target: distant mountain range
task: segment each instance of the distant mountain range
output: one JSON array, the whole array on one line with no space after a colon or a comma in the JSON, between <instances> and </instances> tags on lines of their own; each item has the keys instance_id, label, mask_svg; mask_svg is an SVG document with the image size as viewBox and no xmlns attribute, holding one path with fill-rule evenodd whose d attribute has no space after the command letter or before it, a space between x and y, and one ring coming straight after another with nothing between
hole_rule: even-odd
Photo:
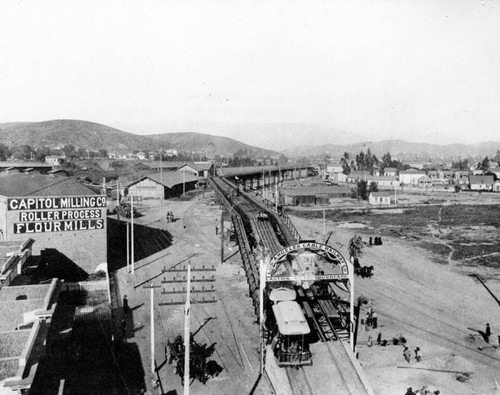
<instances>
[{"instance_id":1,"label":"distant mountain range","mask_svg":"<svg viewBox=\"0 0 500 395\"><path fill-rule=\"evenodd\" d=\"M0 142L8 146L21 145L30 145L35 147L48 146L52 148L56 148L71 144L77 148L82 148L97 151L103 148L110 152L125 154L137 150L157 151L161 148L173 148L178 150L204 153L211 158L215 155L229 156L240 150L245 150L255 156L277 155L276 151L268 150L245 144L230 138L198 133L172 133L143 136L130 133L101 124L78 120L52 120L43 122L21 122L0 124Z\"/></svg>"},{"instance_id":2,"label":"distant mountain range","mask_svg":"<svg viewBox=\"0 0 500 395\"><path fill-rule=\"evenodd\" d=\"M385 154L389 152L393 159L423 161L436 160L445 158L449 159L453 159L477 157L483 157L487 156L491 159L500 148L500 142L488 142L472 144L452 144L442 145L423 143L417 143L400 140L384 140L375 142L366 142L344 145L331 144L302 146L289 149L282 151L287 156L321 156L330 155L331 157L339 159L346 152L355 155L362 151L366 152L368 148L374 154L380 158Z\"/></svg>"},{"instance_id":3,"label":"distant mountain range","mask_svg":"<svg viewBox=\"0 0 500 395\"><path fill-rule=\"evenodd\" d=\"M267 138L270 142L272 133L282 133L284 138L295 141L296 147L280 151L290 157L302 156L313 157L323 157L327 154L334 158L340 158L345 151L354 155L369 148L376 155L380 158L389 151L392 157L402 160L428 161L446 158L493 157L500 148L500 142L488 142L473 144L452 144L442 145L403 141L396 139L346 143L362 137L354 134L346 135L329 129L304 125L304 130L300 129L300 124L287 125L283 124L272 125L264 124L256 129L241 127L236 135L245 137L246 141L256 141L251 146L235 139L203 133L181 132L144 135L138 135L100 124L81 120L53 120L42 122L20 122L0 124L0 142L8 146L27 144L36 147L47 146L55 148L70 144L76 147L96 151L103 148L112 153L129 153L135 150L157 151L161 148L166 149L171 148L184 151L203 153L210 157L217 155L228 157L241 150L245 150L253 156L278 155L277 144L265 144ZM321 144L322 141L331 141L337 132L339 144ZM276 149L271 150L254 146L258 141ZM316 145L307 145L315 141Z\"/></svg>"}]
</instances>

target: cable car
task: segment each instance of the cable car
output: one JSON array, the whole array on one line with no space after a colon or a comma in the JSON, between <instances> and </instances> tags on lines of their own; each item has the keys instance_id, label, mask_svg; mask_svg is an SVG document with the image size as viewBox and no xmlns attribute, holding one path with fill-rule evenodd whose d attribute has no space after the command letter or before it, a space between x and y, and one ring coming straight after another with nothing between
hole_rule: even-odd
<instances>
[{"instance_id":1,"label":"cable car","mask_svg":"<svg viewBox=\"0 0 500 395\"><path fill-rule=\"evenodd\" d=\"M311 354L306 336L310 333L310 329L299 304L294 300L284 300L273 304L272 308L276 322L278 331L272 341L272 348L279 367L288 366L293 366L312 365L312 359Z\"/></svg>"}]
</instances>

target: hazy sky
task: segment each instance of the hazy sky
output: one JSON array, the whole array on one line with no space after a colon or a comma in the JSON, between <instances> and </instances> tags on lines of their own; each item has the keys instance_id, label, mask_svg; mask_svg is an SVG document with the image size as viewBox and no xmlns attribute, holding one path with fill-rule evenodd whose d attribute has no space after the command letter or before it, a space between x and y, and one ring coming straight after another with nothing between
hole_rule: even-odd
<instances>
[{"instance_id":1,"label":"hazy sky","mask_svg":"<svg viewBox=\"0 0 500 395\"><path fill-rule=\"evenodd\" d=\"M500 2L491 0L337 1L273 1L151 0L61 1L1 0L0 5L0 122L35 121L64 118L82 119L113 125L120 124L137 125L137 131L145 131L147 125L155 125L150 132L161 132L159 125L170 122L275 123L311 123L359 134L412 138L416 136L441 134L458 136L461 141L500 140Z\"/></svg>"}]
</instances>

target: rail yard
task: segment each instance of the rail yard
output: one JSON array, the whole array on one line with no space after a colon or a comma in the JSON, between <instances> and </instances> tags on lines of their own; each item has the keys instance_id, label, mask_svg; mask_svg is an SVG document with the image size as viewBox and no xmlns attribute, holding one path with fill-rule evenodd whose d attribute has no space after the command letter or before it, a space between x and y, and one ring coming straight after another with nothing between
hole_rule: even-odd
<instances>
[{"instance_id":1,"label":"rail yard","mask_svg":"<svg viewBox=\"0 0 500 395\"><path fill-rule=\"evenodd\" d=\"M264 376L260 377L259 292L258 255L265 249L271 256L304 240L324 241L323 221L289 217L253 191L247 192L224 179L212 179L213 192L186 201L173 201L164 206L143 207L144 217L137 219L138 223L172 234L172 245L164 250L138 261L135 276L122 269L117 274L121 296L126 293L134 309L128 342L138 342L148 389L160 394L159 381L165 393L174 390L180 393L183 387L174 362L169 365L166 351L167 344L183 333L184 283L172 281L178 272L182 277L186 262L191 261L194 291L191 295L191 329L195 342L213 350L210 358L219 369L203 383L195 378L190 387L192 393L320 394L333 392L343 394L382 393L399 394L412 384L450 390L458 385L467 393L495 393L492 369L499 364L494 348L484 348L479 339L469 337L467 325L482 325L484 320L495 322L494 305L472 281L426 260L426 253L411 249L412 254L390 239L384 240L384 247L369 248L363 260L375 265L374 279L357 279L356 295L365 297L379 312L381 337L390 341L390 347L368 346L368 337L376 338L378 332L359 323L356 356L352 354L349 339L349 294L342 282L320 282L307 287L273 284L265 302L267 316L278 314L273 306L286 306L287 297L274 300L276 288L282 295L290 293L308 327L291 334L283 323L266 321L266 359ZM418 343L426 352L424 361L415 367L402 365L402 347L392 345L392 338L406 337L410 346ZM328 244L347 255L348 238L356 233L329 220L326 225L332 234ZM155 374L152 368L149 322L149 289L143 287L156 282L160 286L155 295ZM439 283L443 277L452 278L454 285L447 290L451 298L440 297ZM178 219L170 224L165 221L165 214L172 211ZM457 299L461 307L460 323L454 321ZM471 289L467 298L460 297L459 286ZM484 317L471 307L478 305L488 309ZM207 273L213 282L195 282ZM457 382L459 373L467 373L463 382ZM481 369L471 366L466 360L475 361ZM415 295L422 295L426 300L418 302ZM425 273L435 273L430 279ZM419 303L427 307L416 308ZM407 285L397 286L402 281Z\"/></svg>"}]
</instances>

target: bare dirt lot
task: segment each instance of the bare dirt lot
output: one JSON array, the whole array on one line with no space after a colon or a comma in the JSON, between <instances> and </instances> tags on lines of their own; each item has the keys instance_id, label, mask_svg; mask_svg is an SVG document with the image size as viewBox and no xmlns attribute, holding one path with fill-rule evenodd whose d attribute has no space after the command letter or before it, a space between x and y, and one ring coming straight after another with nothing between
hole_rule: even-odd
<instances>
[{"instance_id":1,"label":"bare dirt lot","mask_svg":"<svg viewBox=\"0 0 500 395\"><path fill-rule=\"evenodd\" d=\"M442 394L500 394L499 376L500 360L497 335L500 331L500 306L477 279L467 275L473 272L489 280L485 283L495 295L500 295L497 265L481 265L483 259L500 250L496 241L498 237L497 207L437 206L424 207L404 214L400 212L355 215L343 213L326 216L326 236L332 231L329 243L347 256L348 240L355 234L360 234L367 245L361 260L362 265L373 265L375 275L370 279L356 279L355 294L366 298L378 314L379 327L374 330L361 324L358 339L359 358L376 392L382 394L404 394L407 388L419 389L426 385L431 391L440 390ZM307 218L291 217L301 234L324 240L322 212L308 213ZM403 357L403 346L392 344L392 338L404 337L412 354L411 362L407 363ZM490 323L493 332L488 345L475 329L484 330L486 323ZM369 236L382 236L383 246L369 246ZM419 346L423 355L422 362L416 362L413 351ZM389 345L385 347L376 344L379 332ZM368 337L372 337L373 347L368 347ZM469 244L475 248L468 250Z\"/></svg>"},{"instance_id":2,"label":"bare dirt lot","mask_svg":"<svg viewBox=\"0 0 500 395\"><path fill-rule=\"evenodd\" d=\"M164 278L162 271L190 262L193 269L215 267L215 302L192 304L190 311L190 329L196 342L208 347L213 346L214 352L209 359L221 372L204 384L197 380L191 382L190 390L192 394L274 394L273 389L265 376L259 379L259 353L258 328L251 300L248 296L248 287L237 247L227 237L224 241L224 263L221 265L221 236L215 233L220 231L221 211L212 194L207 193L205 197L197 197L189 201L169 201L160 206L155 202L147 202L139 210L143 216L137 219L137 223L164 230L172 235L172 245L136 263L134 276L123 266L118 272L120 295L127 295L133 322L129 331L127 342L137 343L146 377L147 392L153 394L182 394L183 390L180 377L175 372L175 361L169 364L165 352L168 341L173 342L176 336L184 334L184 304L160 305L180 298L185 301L185 294L167 294L175 288L179 289L186 285L182 282L171 284L161 282ZM161 388L155 388L156 375L152 373L150 315L150 289L144 287L151 285L161 286L154 291L155 343L155 360L159 368ZM166 222L166 214L172 211L176 220L172 222ZM193 271L191 276L204 275L208 272ZM199 300L201 294L193 293L192 300Z\"/></svg>"},{"instance_id":3,"label":"bare dirt lot","mask_svg":"<svg viewBox=\"0 0 500 395\"><path fill-rule=\"evenodd\" d=\"M368 236L383 236L383 246L366 246L360 263L375 266L375 275L370 279L356 278L355 295L365 297L378 314L379 327L375 329L361 325L358 338L359 359L377 394L405 394L407 387L420 388L425 385L444 394L499 394L500 351L496 348L500 324L500 306L478 280L467 275L472 270L487 280L486 284L495 295L500 295L500 285L494 265L486 266L480 264L480 259L467 261L479 254L491 256L496 250L490 244L468 250L467 243L495 243L498 227L495 208L489 206L475 212L473 208L431 205L405 215L398 211L391 214L327 217L324 236L322 213L311 214L309 219L291 216L301 235L321 241L332 232L328 243L347 257L347 245L352 235L359 233L368 244ZM223 369L220 374L205 384L195 381L191 386L192 394L273 394L273 389L265 377L257 382L259 364L258 345L258 330L238 252L235 245L225 240L224 264L220 264L220 239L215 234L215 227L219 226L221 210L212 197L187 201L168 202L163 206L144 207L140 223L168 231L173 237L172 246L139 262L134 275L121 268L118 275L121 295L127 294L133 315L132 336L126 341L138 344L149 393L162 393L153 387L150 346L150 290L144 287L163 269L177 264L188 257L194 265L204 264L216 266L216 303L192 305L191 330L195 335L195 340L208 346L215 344L215 352L211 358ZM155 307L155 357L160 369L163 392L168 394L183 393L180 378L174 374L173 365L165 362L164 348L167 341L182 333L183 307L173 305ZM404 336L412 353L411 363L404 362L402 345L393 345L392 338ZM492 327L491 345L487 344L477 332L467 328L483 330L488 321ZM178 220L168 224L164 219L167 211L173 211ZM156 302L169 301L159 288L155 293ZM421 347L423 357L421 362L415 362L414 348ZM385 348L376 344L378 333L389 343ZM369 335L374 345L368 346ZM456 249L448 260L451 248Z\"/></svg>"}]
</instances>

